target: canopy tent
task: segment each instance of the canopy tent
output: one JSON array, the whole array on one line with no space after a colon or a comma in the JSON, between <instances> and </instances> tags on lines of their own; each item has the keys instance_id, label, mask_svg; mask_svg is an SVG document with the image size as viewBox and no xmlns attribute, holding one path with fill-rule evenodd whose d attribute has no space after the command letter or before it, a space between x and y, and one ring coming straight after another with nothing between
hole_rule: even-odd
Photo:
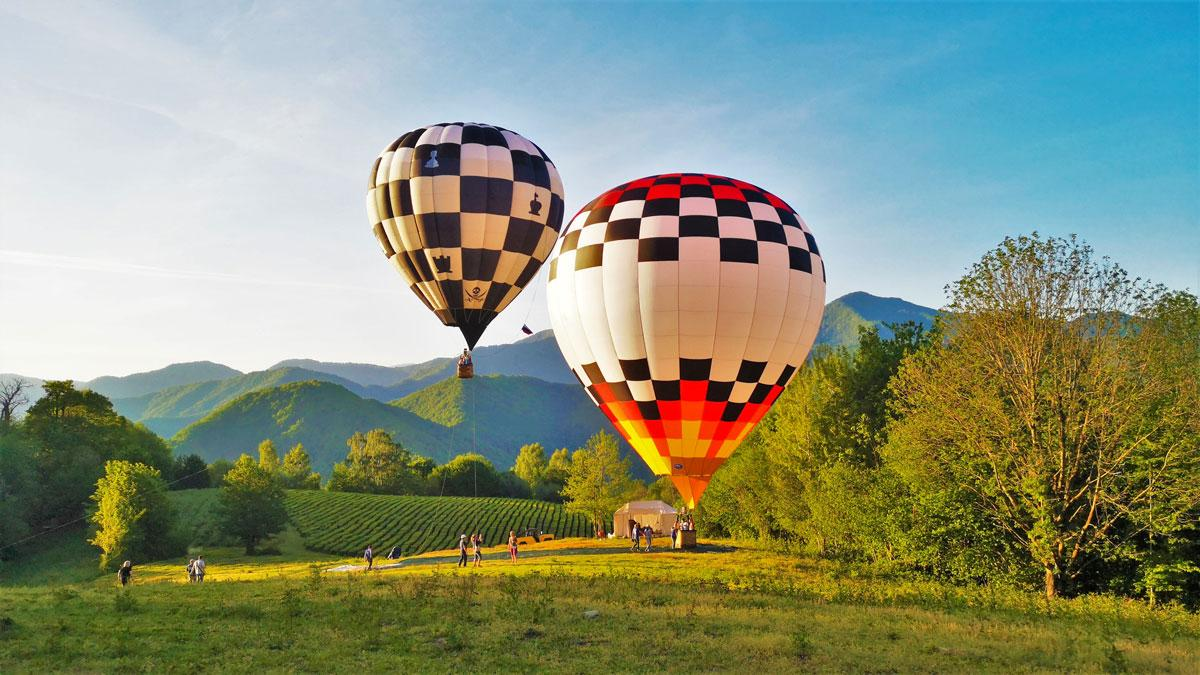
<instances>
[{"instance_id":1,"label":"canopy tent","mask_svg":"<svg viewBox=\"0 0 1200 675\"><path fill-rule=\"evenodd\" d=\"M633 520L642 526L651 525L655 533L661 534L670 532L676 519L677 513L676 509L662 501L638 501L626 503L614 513L613 534L619 537L630 537L629 520Z\"/></svg>"}]
</instances>

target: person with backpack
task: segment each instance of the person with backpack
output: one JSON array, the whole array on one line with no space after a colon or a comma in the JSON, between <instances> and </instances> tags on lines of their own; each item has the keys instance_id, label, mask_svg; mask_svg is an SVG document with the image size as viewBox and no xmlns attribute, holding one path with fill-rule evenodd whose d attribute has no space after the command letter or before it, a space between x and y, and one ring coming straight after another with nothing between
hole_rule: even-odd
<instances>
[{"instance_id":1,"label":"person with backpack","mask_svg":"<svg viewBox=\"0 0 1200 675\"><path fill-rule=\"evenodd\" d=\"M119 583L123 587L127 586L131 581L132 575L132 561L126 560L119 569L117 575Z\"/></svg>"},{"instance_id":2,"label":"person with backpack","mask_svg":"<svg viewBox=\"0 0 1200 675\"><path fill-rule=\"evenodd\" d=\"M459 547L460 555L457 567L467 567L467 538L464 532L463 534L460 534Z\"/></svg>"},{"instance_id":3,"label":"person with backpack","mask_svg":"<svg viewBox=\"0 0 1200 675\"><path fill-rule=\"evenodd\" d=\"M364 558L367 563L367 567L366 571L372 571L373 567L373 557L374 557L372 545L368 544L364 551Z\"/></svg>"},{"instance_id":4,"label":"person with backpack","mask_svg":"<svg viewBox=\"0 0 1200 675\"><path fill-rule=\"evenodd\" d=\"M475 533L472 538L473 556L473 566L476 567L481 566L482 557L481 555L482 537L480 533Z\"/></svg>"},{"instance_id":5,"label":"person with backpack","mask_svg":"<svg viewBox=\"0 0 1200 675\"><path fill-rule=\"evenodd\" d=\"M206 564L202 555L197 557L193 565L193 569L196 577L196 583L203 583L206 570Z\"/></svg>"}]
</instances>

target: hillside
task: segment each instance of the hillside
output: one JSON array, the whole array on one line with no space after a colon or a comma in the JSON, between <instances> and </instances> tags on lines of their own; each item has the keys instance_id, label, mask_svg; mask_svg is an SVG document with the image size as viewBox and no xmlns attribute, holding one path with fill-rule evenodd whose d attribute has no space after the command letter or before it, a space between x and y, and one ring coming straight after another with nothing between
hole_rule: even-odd
<instances>
[{"instance_id":1,"label":"hillside","mask_svg":"<svg viewBox=\"0 0 1200 675\"><path fill-rule=\"evenodd\" d=\"M235 458L243 452L252 452L260 441L270 437L282 451L301 441L311 455L314 469L327 476L333 464L345 458L347 438L355 432L379 428L389 430L408 449L442 462L462 452L476 451L488 457L501 471L511 467L521 445L539 441L549 452L560 447L576 448L599 429L611 430L611 426L578 386L547 383L531 378L496 375L465 381L451 377L390 405L360 397L339 384L311 381L261 389L244 394L179 432L173 439L176 454L196 453L210 461L219 458ZM644 465L634 461L635 472L644 472Z\"/></svg>"},{"instance_id":2,"label":"hillside","mask_svg":"<svg viewBox=\"0 0 1200 675\"><path fill-rule=\"evenodd\" d=\"M311 458L314 469L327 476L333 464L343 459L347 451L346 441L354 432L380 428L390 430L407 448L440 461L446 460L445 443L446 429L402 409L358 396L338 384L310 380L250 391L224 404L202 419L179 432L172 440L176 454L196 453L210 462L218 458L235 459L242 453L253 453L259 442L268 438L274 441L282 454L297 443L303 443Z\"/></svg>"},{"instance_id":3,"label":"hillside","mask_svg":"<svg viewBox=\"0 0 1200 675\"><path fill-rule=\"evenodd\" d=\"M550 452L559 447L577 448L599 429L612 431L611 425L578 385L551 383L528 377L490 375L467 380L448 378L392 403L420 417L450 429L454 444L463 451L472 449L472 430L476 435L477 450L488 457L501 470L512 466L521 445L537 441Z\"/></svg>"},{"instance_id":4,"label":"hillside","mask_svg":"<svg viewBox=\"0 0 1200 675\"><path fill-rule=\"evenodd\" d=\"M241 375L241 371L211 361L199 361L172 364L160 369L123 376L102 376L89 381L76 383L79 389L88 388L112 399L139 397L167 388L214 380L218 380Z\"/></svg>"},{"instance_id":5,"label":"hillside","mask_svg":"<svg viewBox=\"0 0 1200 675\"><path fill-rule=\"evenodd\" d=\"M164 438L170 438L184 428L210 414L223 405L249 392L296 382L317 380L329 382L352 390L362 389L358 384L338 377L297 368L282 368L273 370L253 372L219 380L202 382L170 388L135 398L113 400L115 410L129 419L141 422Z\"/></svg>"},{"instance_id":6,"label":"hillside","mask_svg":"<svg viewBox=\"0 0 1200 675\"><path fill-rule=\"evenodd\" d=\"M841 297L827 304L816 342L819 345L855 347L858 343L858 327L873 324L878 327L881 336L892 337L892 331L884 324L911 321L927 326L931 326L938 310L918 305L898 298L885 298L862 292L854 292Z\"/></svg>"},{"instance_id":7,"label":"hillside","mask_svg":"<svg viewBox=\"0 0 1200 675\"><path fill-rule=\"evenodd\" d=\"M374 398L380 398L389 392L397 399L453 374L455 357L444 357L419 363L394 366L384 366L361 363L335 363L304 359L291 359L279 362L271 368L296 367L337 376L364 386L363 395ZM478 374L522 375L559 383L576 383L557 347L551 330L545 330L513 343L480 347L473 352Z\"/></svg>"},{"instance_id":8,"label":"hillside","mask_svg":"<svg viewBox=\"0 0 1200 675\"><path fill-rule=\"evenodd\" d=\"M407 556L454 547L460 533L481 533L487 546L502 544L509 531L530 527L536 527L559 538L588 536L592 533L587 518L579 514L567 512L562 505L525 499L453 497L398 496L331 492L309 490L288 492L286 503L289 517L301 535L306 547L315 551L352 556L360 553L367 542L372 543L381 558L395 545Z\"/></svg>"}]
</instances>

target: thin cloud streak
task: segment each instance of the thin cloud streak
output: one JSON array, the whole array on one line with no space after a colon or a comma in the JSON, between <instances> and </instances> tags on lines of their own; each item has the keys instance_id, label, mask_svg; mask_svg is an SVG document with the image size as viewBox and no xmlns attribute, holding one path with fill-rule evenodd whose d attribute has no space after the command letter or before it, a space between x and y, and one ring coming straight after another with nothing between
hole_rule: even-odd
<instances>
[{"instance_id":1,"label":"thin cloud streak","mask_svg":"<svg viewBox=\"0 0 1200 675\"><path fill-rule=\"evenodd\" d=\"M11 250L0 249L0 262L29 267L72 270L187 280L215 281L254 285L332 290L340 290L387 295L394 294L395 289L381 289L352 285L252 277L244 275L198 270L174 269L121 261Z\"/></svg>"}]
</instances>

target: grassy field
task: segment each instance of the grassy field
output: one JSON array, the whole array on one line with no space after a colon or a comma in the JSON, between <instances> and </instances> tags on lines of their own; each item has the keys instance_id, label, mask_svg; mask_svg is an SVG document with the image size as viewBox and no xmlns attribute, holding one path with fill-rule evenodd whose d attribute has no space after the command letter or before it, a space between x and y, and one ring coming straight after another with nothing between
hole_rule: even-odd
<instances>
[{"instance_id":1,"label":"grassy field","mask_svg":"<svg viewBox=\"0 0 1200 675\"><path fill-rule=\"evenodd\" d=\"M452 546L461 533L481 532L486 543L496 543L506 540L509 531L527 527L537 527L560 538L585 536L591 534L591 527L584 516L566 511L561 505L525 499L449 497L399 496L293 490L288 492L286 503L289 515L310 549L344 555L358 554L369 542L382 554L397 545L407 556Z\"/></svg>"},{"instance_id":2,"label":"grassy field","mask_svg":"<svg viewBox=\"0 0 1200 675\"><path fill-rule=\"evenodd\" d=\"M420 557L426 564L379 572L330 573L322 571L352 561L306 551L294 532L277 542L282 555L245 558L235 549L209 549L209 579L202 587L185 583L182 559L138 566L133 587L119 591L108 574L87 582L0 588L0 672L152 670L347 670L624 672L649 670L946 672L1071 671L1200 672L1200 619L1194 614L1108 598L1084 598L1047 602L1031 593L950 586L863 573L725 542L711 542L704 552L630 553L621 541L569 540L531 546L517 563L488 560L482 568L459 570L438 552Z\"/></svg>"}]
</instances>

